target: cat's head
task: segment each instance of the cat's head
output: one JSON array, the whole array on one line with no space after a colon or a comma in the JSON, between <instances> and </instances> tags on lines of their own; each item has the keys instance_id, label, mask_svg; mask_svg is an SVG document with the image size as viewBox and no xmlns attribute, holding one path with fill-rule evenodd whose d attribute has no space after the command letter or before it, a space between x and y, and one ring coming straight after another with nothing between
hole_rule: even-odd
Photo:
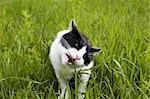
<instances>
[{"instance_id":1,"label":"cat's head","mask_svg":"<svg viewBox=\"0 0 150 99\"><path fill-rule=\"evenodd\" d=\"M78 65L87 65L91 62L93 58L93 54L100 51L102 49L98 48L93 48L89 42L86 36L84 35L80 32L79 31L77 27L76 23L74 19L73 18L70 22L68 31L69 30L70 32L65 34L65 36L64 34L62 40L62 44L69 52L69 54L71 58L75 59L75 63Z\"/></svg>"}]
</instances>

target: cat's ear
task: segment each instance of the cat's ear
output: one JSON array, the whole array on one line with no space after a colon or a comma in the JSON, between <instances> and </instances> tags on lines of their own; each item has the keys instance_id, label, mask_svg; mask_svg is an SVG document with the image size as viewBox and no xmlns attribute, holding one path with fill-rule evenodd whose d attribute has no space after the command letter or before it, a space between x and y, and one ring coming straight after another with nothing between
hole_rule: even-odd
<instances>
[{"instance_id":1,"label":"cat's ear","mask_svg":"<svg viewBox=\"0 0 150 99\"><path fill-rule=\"evenodd\" d=\"M90 53L94 53L102 51L101 50L101 48L94 48L90 47L89 50Z\"/></svg>"},{"instance_id":2,"label":"cat's ear","mask_svg":"<svg viewBox=\"0 0 150 99\"><path fill-rule=\"evenodd\" d=\"M76 25L75 19L72 19L70 22L69 26L69 30L75 32L73 33L78 33L79 32L77 28L77 23Z\"/></svg>"}]
</instances>

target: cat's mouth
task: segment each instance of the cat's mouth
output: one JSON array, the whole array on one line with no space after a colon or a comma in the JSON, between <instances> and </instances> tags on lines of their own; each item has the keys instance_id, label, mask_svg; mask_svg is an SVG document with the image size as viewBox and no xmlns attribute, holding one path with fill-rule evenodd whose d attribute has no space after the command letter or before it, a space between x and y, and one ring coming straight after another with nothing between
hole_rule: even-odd
<instances>
[{"instance_id":1,"label":"cat's mouth","mask_svg":"<svg viewBox=\"0 0 150 99\"><path fill-rule=\"evenodd\" d=\"M73 58L69 55L68 54L67 52L66 54L69 60L67 61L73 64L75 61L76 60L80 60L80 58L76 57L75 59Z\"/></svg>"},{"instance_id":2,"label":"cat's mouth","mask_svg":"<svg viewBox=\"0 0 150 99\"><path fill-rule=\"evenodd\" d=\"M74 63L75 59L73 59L70 55L66 54L69 60L68 61L68 62L73 63Z\"/></svg>"}]
</instances>

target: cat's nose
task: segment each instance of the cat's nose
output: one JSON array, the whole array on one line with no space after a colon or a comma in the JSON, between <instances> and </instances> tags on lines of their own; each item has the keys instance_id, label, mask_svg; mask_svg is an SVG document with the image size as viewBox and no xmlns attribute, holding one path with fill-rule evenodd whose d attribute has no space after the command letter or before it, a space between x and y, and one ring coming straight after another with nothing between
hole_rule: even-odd
<instances>
[{"instance_id":1,"label":"cat's nose","mask_svg":"<svg viewBox=\"0 0 150 99\"><path fill-rule=\"evenodd\" d=\"M75 60L80 60L81 59L77 54Z\"/></svg>"}]
</instances>

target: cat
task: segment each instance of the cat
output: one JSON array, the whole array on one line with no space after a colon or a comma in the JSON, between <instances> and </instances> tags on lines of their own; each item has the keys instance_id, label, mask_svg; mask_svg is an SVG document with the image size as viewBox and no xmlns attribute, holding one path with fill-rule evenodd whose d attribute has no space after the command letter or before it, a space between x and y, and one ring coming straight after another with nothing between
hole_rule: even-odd
<instances>
[{"instance_id":1,"label":"cat","mask_svg":"<svg viewBox=\"0 0 150 99\"><path fill-rule=\"evenodd\" d=\"M75 73L76 72L80 74L80 81L81 81L78 87L78 99L82 99L86 96L83 94L85 92L86 86L88 81L90 77L91 72L91 68L92 68L94 64L93 59L94 54L97 52L101 51L101 49L99 48L93 48L89 42L86 36L84 35L80 32L79 31L76 24L75 19L72 19L70 22L68 30L64 30L58 33L56 38L55 39L52 43L50 49L49 57L55 73L59 83L60 84L61 92L60 96L58 96L58 99L65 98L63 99L68 99L68 92L67 87L68 83ZM78 72L83 71L81 74Z\"/></svg>"}]
</instances>

